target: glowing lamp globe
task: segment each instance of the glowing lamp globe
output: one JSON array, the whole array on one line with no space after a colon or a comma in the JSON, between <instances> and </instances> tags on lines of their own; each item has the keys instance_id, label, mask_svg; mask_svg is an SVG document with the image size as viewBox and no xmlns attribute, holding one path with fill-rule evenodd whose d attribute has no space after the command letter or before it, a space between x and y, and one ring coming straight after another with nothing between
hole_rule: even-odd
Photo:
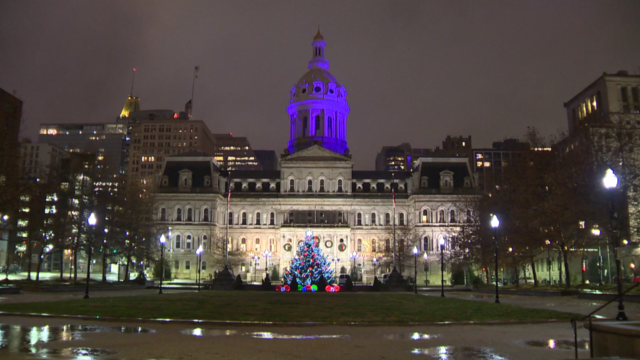
<instances>
[{"instance_id":1,"label":"glowing lamp globe","mask_svg":"<svg viewBox=\"0 0 640 360\"><path fill-rule=\"evenodd\" d=\"M614 173L612 169L607 169L605 173L605 175L603 179L603 184L606 189L612 189L617 187L618 183L618 178Z\"/></svg>"},{"instance_id":2,"label":"glowing lamp globe","mask_svg":"<svg viewBox=\"0 0 640 360\"><path fill-rule=\"evenodd\" d=\"M491 227L495 229L499 227L500 223L498 217L494 214L493 213L491 220Z\"/></svg>"},{"instance_id":3,"label":"glowing lamp globe","mask_svg":"<svg viewBox=\"0 0 640 360\"><path fill-rule=\"evenodd\" d=\"M165 244L166 240L164 234L162 234L159 241L160 241L161 244Z\"/></svg>"},{"instance_id":4,"label":"glowing lamp globe","mask_svg":"<svg viewBox=\"0 0 640 360\"><path fill-rule=\"evenodd\" d=\"M97 222L97 218L96 218L94 213L91 213L88 219L88 224L91 226L95 226Z\"/></svg>"}]
</instances>

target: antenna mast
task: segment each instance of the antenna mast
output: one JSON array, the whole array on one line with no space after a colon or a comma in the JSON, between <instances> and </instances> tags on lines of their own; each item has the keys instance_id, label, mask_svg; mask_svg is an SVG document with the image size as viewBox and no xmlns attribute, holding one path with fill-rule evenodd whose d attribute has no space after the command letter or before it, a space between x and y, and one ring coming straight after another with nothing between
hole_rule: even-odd
<instances>
[{"instance_id":1,"label":"antenna mast","mask_svg":"<svg viewBox=\"0 0 640 360\"><path fill-rule=\"evenodd\" d=\"M132 77L131 90L130 97L133 97L133 93L134 83L136 68L134 67L132 71Z\"/></svg>"}]
</instances>

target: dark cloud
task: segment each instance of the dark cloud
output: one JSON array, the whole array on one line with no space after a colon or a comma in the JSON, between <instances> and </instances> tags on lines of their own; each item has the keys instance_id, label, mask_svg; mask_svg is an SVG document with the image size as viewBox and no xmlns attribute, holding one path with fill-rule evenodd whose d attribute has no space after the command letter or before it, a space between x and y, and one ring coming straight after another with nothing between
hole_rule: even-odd
<instances>
[{"instance_id":1,"label":"dark cloud","mask_svg":"<svg viewBox=\"0 0 640 360\"><path fill-rule=\"evenodd\" d=\"M373 168L376 151L382 146L408 142L417 147L437 147L446 135L473 135L474 146L488 146L492 141L523 134L526 126L536 126L547 135L566 127L563 103L605 71L612 72L622 69L640 73L639 2L544 1L518 2L389 2L363 1L339 2L211 2L103 1L95 2L5 1L0 3L0 87L15 92L25 101L26 122L22 134L34 138L40 123L114 121L130 91L131 67L138 68L134 93L142 98L142 107L180 110L191 96L191 78L195 64L201 66L194 101L194 115L206 121L213 132L231 132L248 137L255 148L283 150L288 140L287 109L289 89L305 71L311 52L311 40L319 24L325 37L332 72L347 88L352 111L349 119L348 140L358 168Z\"/></svg>"}]
</instances>

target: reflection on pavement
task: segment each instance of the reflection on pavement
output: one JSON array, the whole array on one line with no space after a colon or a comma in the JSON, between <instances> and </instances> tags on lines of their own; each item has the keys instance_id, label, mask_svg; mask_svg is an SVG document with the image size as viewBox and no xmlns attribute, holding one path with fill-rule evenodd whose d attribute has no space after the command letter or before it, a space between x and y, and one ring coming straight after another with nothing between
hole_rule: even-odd
<instances>
[{"instance_id":1,"label":"reflection on pavement","mask_svg":"<svg viewBox=\"0 0 640 360\"><path fill-rule=\"evenodd\" d=\"M423 348L416 348L412 350L412 354L421 355L426 355L433 359L450 360L465 360L469 359L480 360L505 360L507 359L493 352L493 349L488 348L468 347L442 346L437 347Z\"/></svg>"}]
</instances>

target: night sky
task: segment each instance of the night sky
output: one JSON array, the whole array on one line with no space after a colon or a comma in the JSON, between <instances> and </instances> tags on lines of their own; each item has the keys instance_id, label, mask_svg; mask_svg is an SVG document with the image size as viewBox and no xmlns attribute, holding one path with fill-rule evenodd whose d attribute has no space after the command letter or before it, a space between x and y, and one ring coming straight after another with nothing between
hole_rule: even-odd
<instances>
[{"instance_id":1,"label":"night sky","mask_svg":"<svg viewBox=\"0 0 640 360\"><path fill-rule=\"evenodd\" d=\"M506 137L522 137L527 126L537 126L546 136L567 128L563 104L604 72L613 73L621 69L640 74L640 1L531 1L527 2L443 1L320 1L189 1L0 1L0 87L14 93L24 101L24 122L21 135L35 140L40 123L114 122L130 92L132 67L137 67L134 95L140 97L142 109L171 109L179 112L190 98L194 65L200 66L194 98L194 118L205 120L212 132L232 132L238 136L247 136L255 149L273 149L280 155L288 142L288 117L286 111L291 86L307 71L307 63L312 54L311 42L319 24L327 44L326 53L333 74L346 86L351 113L348 119L348 141L358 169L373 169L375 157L381 146L409 142L415 147L437 147L447 135L472 135L474 147L486 147Z\"/></svg>"}]
</instances>

